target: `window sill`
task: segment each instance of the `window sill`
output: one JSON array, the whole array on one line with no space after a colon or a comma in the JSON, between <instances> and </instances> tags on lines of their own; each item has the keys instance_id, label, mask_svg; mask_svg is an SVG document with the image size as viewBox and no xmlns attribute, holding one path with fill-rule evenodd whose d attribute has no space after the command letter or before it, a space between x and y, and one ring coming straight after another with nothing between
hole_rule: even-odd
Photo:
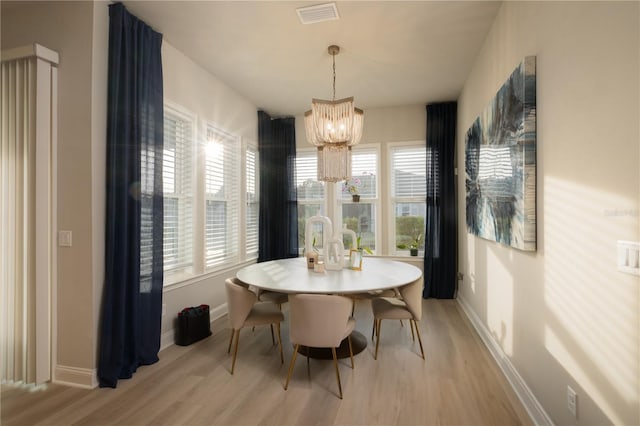
<instances>
[{"instance_id":1,"label":"window sill","mask_svg":"<svg viewBox=\"0 0 640 426\"><path fill-rule=\"evenodd\" d=\"M184 272L178 273L173 273L167 276L163 288L163 293L171 292L172 291L195 284L219 275L227 275L243 267L257 262L257 259L251 259L232 265L218 269L204 272L200 274L196 274Z\"/></svg>"}]
</instances>

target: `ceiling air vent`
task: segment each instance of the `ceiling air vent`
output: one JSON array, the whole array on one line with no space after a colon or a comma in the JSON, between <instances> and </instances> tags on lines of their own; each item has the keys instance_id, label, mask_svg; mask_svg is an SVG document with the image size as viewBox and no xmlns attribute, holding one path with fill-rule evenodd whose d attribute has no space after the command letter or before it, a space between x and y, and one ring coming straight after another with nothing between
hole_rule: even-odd
<instances>
[{"instance_id":1,"label":"ceiling air vent","mask_svg":"<svg viewBox=\"0 0 640 426\"><path fill-rule=\"evenodd\" d=\"M336 20L339 19L336 3L326 3L328 4L323 4L299 8L296 11L302 24L309 24L332 20Z\"/></svg>"}]
</instances>

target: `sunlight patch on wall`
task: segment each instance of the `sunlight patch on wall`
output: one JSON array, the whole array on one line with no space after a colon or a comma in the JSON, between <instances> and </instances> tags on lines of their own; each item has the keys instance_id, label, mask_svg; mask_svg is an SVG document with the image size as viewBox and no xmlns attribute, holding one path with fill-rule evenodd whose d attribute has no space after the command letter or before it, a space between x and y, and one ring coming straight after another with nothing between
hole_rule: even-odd
<instances>
[{"instance_id":1,"label":"sunlight patch on wall","mask_svg":"<svg viewBox=\"0 0 640 426\"><path fill-rule=\"evenodd\" d=\"M544 291L546 306L545 344L548 350L609 417L615 423L625 423L620 416L620 408L611 405L619 398L631 404L638 403L638 315L637 278L617 272L616 259L616 239L631 239L636 229L637 217L616 217L606 214L613 209L638 210L633 200L546 176L544 186L545 190L544 215L545 267Z\"/></svg>"},{"instance_id":2,"label":"sunlight patch on wall","mask_svg":"<svg viewBox=\"0 0 640 426\"><path fill-rule=\"evenodd\" d=\"M486 281L488 294L487 301L487 324L495 340L510 358L513 354L513 322L514 286L512 273L510 265L504 265L504 262L491 250L487 250L487 265L499 265L500 267L496 267L488 268Z\"/></svg>"}]
</instances>

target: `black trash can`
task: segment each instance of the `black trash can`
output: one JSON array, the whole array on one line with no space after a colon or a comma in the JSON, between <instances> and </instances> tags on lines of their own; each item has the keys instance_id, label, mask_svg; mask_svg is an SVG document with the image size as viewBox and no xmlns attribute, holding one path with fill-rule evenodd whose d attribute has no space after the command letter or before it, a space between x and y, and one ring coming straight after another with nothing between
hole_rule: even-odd
<instances>
[{"instance_id":1,"label":"black trash can","mask_svg":"<svg viewBox=\"0 0 640 426\"><path fill-rule=\"evenodd\" d=\"M176 344L182 346L186 346L203 339L211 335L209 306L204 304L194 307L188 307L183 309L178 315L178 322L176 340Z\"/></svg>"}]
</instances>

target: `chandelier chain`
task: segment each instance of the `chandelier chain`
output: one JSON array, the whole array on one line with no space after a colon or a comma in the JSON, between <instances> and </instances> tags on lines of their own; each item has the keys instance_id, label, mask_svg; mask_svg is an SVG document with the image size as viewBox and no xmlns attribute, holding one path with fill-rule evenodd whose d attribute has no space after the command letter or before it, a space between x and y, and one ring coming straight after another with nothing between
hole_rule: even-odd
<instances>
[{"instance_id":1,"label":"chandelier chain","mask_svg":"<svg viewBox=\"0 0 640 426\"><path fill-rule=\"evenodd\" d=\"M333 62L333 99L331 100L335 101L335 83L336 79L335 60L335 54L336 53L332 54Z\"/></svg>"}]
</instances>

